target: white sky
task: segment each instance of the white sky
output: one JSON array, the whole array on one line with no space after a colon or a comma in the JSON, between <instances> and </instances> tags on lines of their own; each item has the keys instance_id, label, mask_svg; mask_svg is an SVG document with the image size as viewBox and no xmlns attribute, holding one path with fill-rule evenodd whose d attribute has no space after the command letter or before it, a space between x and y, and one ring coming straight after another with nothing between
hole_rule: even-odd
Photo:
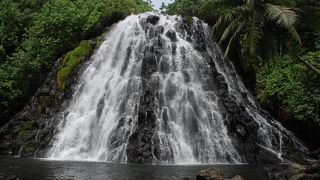
<instances>
[{"instance_id":1,"label":"white sky","mask_svg":"<svg viewBox=\"0 0 320 180\"><path fill-rule=\"evenodd\" d=\"M167 4L173 1L174 0L152 0L152 2L154 6L155 9L159 9L163 1L166 5Z\"/></svg>"}]
</instances>

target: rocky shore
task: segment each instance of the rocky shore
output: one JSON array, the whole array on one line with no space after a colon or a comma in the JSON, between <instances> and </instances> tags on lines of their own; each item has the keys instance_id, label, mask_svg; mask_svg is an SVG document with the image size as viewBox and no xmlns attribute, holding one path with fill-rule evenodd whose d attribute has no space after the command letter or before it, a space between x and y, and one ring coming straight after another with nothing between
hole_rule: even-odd
<instances>
[{"instance_id":1,"label":"rocky shore","mask_svg":"<svg viewBox=\"0 0 320 180\"><path fill-rule=\"evenodd\" d=\"M285 167L276 165L266 165L264 168L264 172L265 174L264 179L277 180L319 180L320 178L320 160L315 160L317 161L313 161L306 165L303 165L295 163L289 165ZM209 169L203 170L199 172L196 176L196 180L245 180L245 178L240 175L237 175L231 178L226 177L223 173L219 168L211 168Z\"/></svg>"},{"instance_id":2,"label":"rocky shore","mask_svg":"<svg viewBox=\"0 0 320 180\"><path fill-rule=\"evenodd\" d=\"M303 165L295 163L288 166L288 168L284 170L280 170L276 168L272 167L274 166L265 167L265 170L268 175L268 177L271 179L288 180L319 180L320 178L320 160L317 160L312 163L307 165Z\"/></svg>"}]
</instances>

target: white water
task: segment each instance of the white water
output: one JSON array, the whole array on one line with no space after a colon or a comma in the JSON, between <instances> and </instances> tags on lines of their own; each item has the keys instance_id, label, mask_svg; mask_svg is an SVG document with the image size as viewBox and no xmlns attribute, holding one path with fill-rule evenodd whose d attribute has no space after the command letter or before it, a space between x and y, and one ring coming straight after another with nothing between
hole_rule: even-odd
<instances>
[{"instance_id":1,"label":"white water","mask_svg":"<svg viewBox=\"0 0 320 180\"><path fill-rule=\"evenodd\" d=\"M53 141L53 146L47 154L47 158L65 160L85 160L123 162L127 161L126 149L129 137L137 126L137 110L143 90L142 86L141 67L144 48L151 43L148 34L139 23L141 18L149 16L147 14L130 16L113 27L106 37L103 43L91 58L91 62L81 76L70 105L63 113L64 117L58 128L58 132ZM160 158L153 157L153 163L165 164L229 163L237 163L244 162L229 138L218 104L218 97L215 91L205 88L207 76L205 70L210 68L202 54L196 50L191 43L181 36L177 35L178 40L176 54L172 55L172 43L165 35L168 30L175 29L175 24L182 19L176 16L161 16L158 25L164 26L164 33L160 35L165 41L161 58L157 60L158 71L153 73L150 78L157 90L156 107L154 111L157 116L157 127L153 139L160 142ZM276 154L281 158L281 143L273 143L272 139L281 139L281 132L277 129L282 128L278 123L271 124L256 111L258 107L254 102L253 98L249 97L249 102L246 106L246 110L260 125L259 135L263 141L260 145ZM225 78L228 84L230 93L234 94L239 102L243 101L240 92L246 92L250 96L232 68L216 56L221 56L219 49L212 44L206 48L215 63L217 69ZM279 131L279 137L272 137L273 131ZM163 63L167 65L164 71L159 65ZM186 73L190 77L186 81Z\"/></svg>"}]
</instances>

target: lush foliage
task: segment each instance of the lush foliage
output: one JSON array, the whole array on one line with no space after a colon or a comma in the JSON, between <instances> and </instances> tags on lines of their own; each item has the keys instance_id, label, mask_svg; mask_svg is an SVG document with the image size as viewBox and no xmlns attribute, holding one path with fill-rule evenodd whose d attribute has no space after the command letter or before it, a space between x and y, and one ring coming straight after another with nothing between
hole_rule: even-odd
<instances>
[{"instance_id":1,"label":"lush foliage","mask_svg":"<svg viewBox=\"0 0 320 180\"><path fill-rule=\"evenodd\" d=\"M2 0L0 3L1 7L0 12L0 59L1 63L0 68L0 111L1 124L12 115L19 111L24 104L36 90L44 79L54 61L69 50L77 46L82 39L88 39L96 36L101 33L104 27L112 24L132 13L137 13L151 10L150 3L142 0L53 0L42 1L34 0Z\"/></svg>"},{"instance_id":2,"label":"lush foliage","mask_svg":"<svg viewBox=\"0 0 320 180\"><path fill-rule=\"evenodd\" d=\"M286 55L282 57L277 57L274 63L270 64L266 64L260 68L257 74L258 86L258 99L263 103L273 103L272 101L270 102L271 97L278 99L290 110L297 119L302 120L310 119L320 123L320 81L318 76L314 73L307 69L304 65L294 62L291 57ZM312 63L317 63L320 67L320 63L315 61L314 57L320 58L320 52L315 53L311 53L305 56L305 58L313 59Z\"/></svg>"}]
</instances>

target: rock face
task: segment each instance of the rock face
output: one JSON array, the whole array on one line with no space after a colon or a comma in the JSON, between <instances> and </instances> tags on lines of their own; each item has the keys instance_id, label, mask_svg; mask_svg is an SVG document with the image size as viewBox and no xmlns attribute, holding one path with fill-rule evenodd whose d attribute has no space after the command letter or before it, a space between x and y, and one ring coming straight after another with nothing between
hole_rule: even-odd
<instances>
[{"instance_id":1,"label":"rock face","mask_svg":"<svg viewBox=\"0 0 320 180\"><path fill-rule=\"evenodd\" d=\"M8 124L1 128L0 133L0 143L1 149L0 153L4 155L10 155L14 156L21 155L21 157L32 157L36 156L46 150L48 144L52 137L55 124L50 120L53 115L58 112L63 101L64 93L60 92L55 82L55 76L56 70L58 65L56 65L53 71L49 74L48 78L45 83L32 98L25 108L11 120Z\"/></svg>"},{"instance_id":2,"label":"rock face","mask_svg":"<svg viewBox=\"0 0 320 180\"><path fill-rule=\"evenodd\" d=\"M146 49L144 53L145 57L142 63L142 75L144 78L142 84L143 90L144 92L140 101L138 113L138 124L136 129L129 138L129 141L127 147L126 154L127 152L128 161L132 163L138 163L151 164L153 161L152 138L154 134L156 126L155 121L156 123L156 116L154 112L155 104L155 92L153 89L150 78L150 75L155 72L157 68L156 66L156 58L151 47L150 49Z\"/></svg>"}]
</instances>

